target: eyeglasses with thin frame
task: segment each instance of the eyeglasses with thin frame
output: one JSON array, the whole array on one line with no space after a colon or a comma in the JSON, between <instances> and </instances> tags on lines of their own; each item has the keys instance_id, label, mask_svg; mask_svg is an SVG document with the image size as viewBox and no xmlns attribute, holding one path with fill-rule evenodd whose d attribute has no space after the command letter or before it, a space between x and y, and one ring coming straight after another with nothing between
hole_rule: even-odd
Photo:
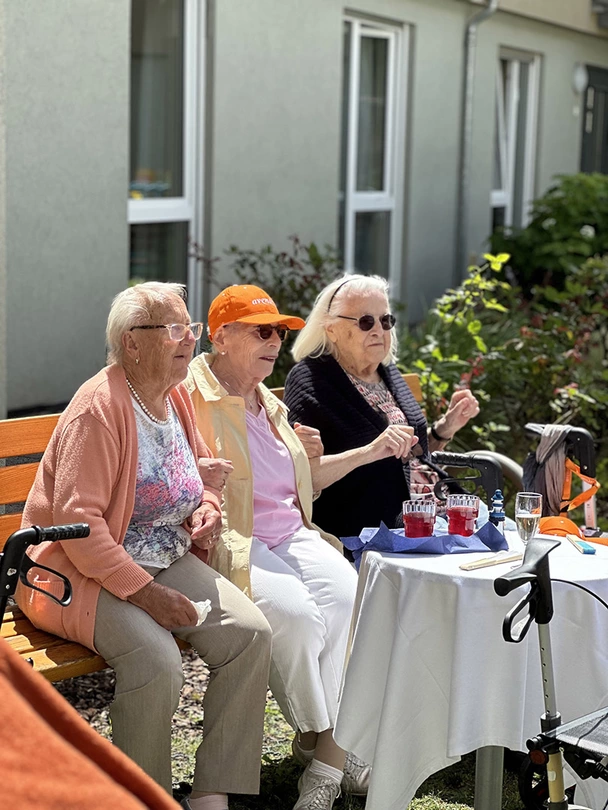
<instances>
[{"instance_id":1,"label":"eyeglasses with thin frame","mask_svg":"<svg viewBox=\"0 0 608 810\"><path fill-rule=\"evenodd\" d=\"M266 341L270 339L274 331L276 331L280 341L283 342L289 333L289 329L282 325L261 324L255 326L255 330L261 340Z\"/></svg>"},{"instance_id":2,"label":"eyeglasses with thin frame","mask_svg":"<svg viewBox=\"0 0 608 810\"><path fill-rule=\"evenodd\" d=\"M376 320L375 315L367 314L358 318L340 315L334 317L356 321L360 330L366 332L372 329ZM395 316L391 314L384 314L378 319L381 326L384 331L389 331L395 326L396 320Z\"/></svg>"},{"instance_id":3,"label":"eyeglasses with thin frame","mask_svg":"<svg viewBox=\"0 0 608 810\"><path fill-rule=\"evenodd\" d=\"M203 324L199 322L198 323L182 324L177 323L171 324L163 324L151 325L153 324L141 325L132 327L129 331L137 329L147 330L158 329L167 329L172 340L179 342L183 340L188 332L191 332L196 342L201 337L203 329Z\"/></svg>"}]
</instances>

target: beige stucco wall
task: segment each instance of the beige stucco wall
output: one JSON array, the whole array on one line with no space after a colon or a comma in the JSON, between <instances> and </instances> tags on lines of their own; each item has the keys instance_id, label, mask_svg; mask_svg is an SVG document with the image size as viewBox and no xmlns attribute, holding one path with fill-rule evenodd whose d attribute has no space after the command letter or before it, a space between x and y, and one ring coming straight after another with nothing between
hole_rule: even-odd
<instances>
[{"instance_id":1,"label":"beige stucco wall","mask_svg":"<svg viewBox=\"0 0 608 810\"><path fill-rule=\"evenodd\" d=\"M66 402L81 383L104 364L104 330L109 305L114 294L126 286L128 275L127 186L128 182L129 0L43 0L11 0L5 3L6 135L6 253L8 273L8 409Z\"/></svg>"},{"instance_id":2,"label":"beige stucco wall","mask_svg":"<svg viewBox=\"0 0 608 810\"><path fill-rule=\"evenodd\" d=\"M597 20L597 14L592 13L592 0L500 0L499 8L503 12L513 13L532 19L607 38L608 30L599 27ZM468 0L474 5L487 5L487 0Z\"/></svg>"}]
</instances>

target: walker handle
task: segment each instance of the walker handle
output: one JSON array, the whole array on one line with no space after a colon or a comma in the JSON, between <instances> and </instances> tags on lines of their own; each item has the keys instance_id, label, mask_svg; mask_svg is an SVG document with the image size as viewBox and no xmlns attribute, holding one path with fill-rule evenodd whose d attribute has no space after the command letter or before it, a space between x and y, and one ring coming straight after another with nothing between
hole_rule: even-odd
<instances>
[{"instance_id":1,"label":"walker handle","mask_svg":"<svg viewBox=\"0 0 608 810\"><path fill-rule=\"evenodd\" d=\"M500 596L505 596L512 591L521 586L527 584L538 586L538 602L535 613L535 621L540 624L548 624L553 614L553 607L548 556L550 552L560 545L560 541L539 537L533 537L529 542L526 549L522 565L494 580L494 590Z\"/></svg>"}]
</instances>

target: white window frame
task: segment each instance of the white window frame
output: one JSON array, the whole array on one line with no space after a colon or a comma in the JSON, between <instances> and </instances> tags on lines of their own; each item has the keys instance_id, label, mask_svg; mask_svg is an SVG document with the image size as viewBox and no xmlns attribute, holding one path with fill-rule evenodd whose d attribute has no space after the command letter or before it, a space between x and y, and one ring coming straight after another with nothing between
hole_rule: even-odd
<instances>
[{"instance_id":1,"label":"white window frame","mask_svg":"<svg viewBox=\"0 0 608 810\"><path fill-rule=\"evenodd\" d=\"M500 50L496 76L496 139L498 150L502 187L491 191L490 198L491 209L505 208L504 224L507 229L513 227L515 168L518 122L519 83L521 64L526 63L529 67L528 99L527 104L522 193L522 226L526 226L530 219L530 207L535 195L535 180L541 57L537 54L504 48ZM507 61L506 92L502 80L502 61Z\"/></svg>"},{"instance_id":2,"label":"white window frame","mask_svg":"<svg viewBox=\"0 0 608 810\"><path fill-rule=\"evenodd\" d=\"M356 217L358 213L375 212L390 212L389 280L393 297L398 300L401 294L402 278L401 268L405 153L405 89L407 85L407 54L409 46L409 27L385 24L346 14L343 21L350 23L350 52L347 123L348 128L344 204L344 233L343 256L345 269L349 270L354 268ZM357 191L357 169L360 67L360 50L361 40L363 36L386 39L388 44L387 96L385 134L384 191L380 192Z\"/></svg>"},{"instance_id":3,"label":"white window frame","mask_svg":"<svg viewBox=\"0 0 608 810\"><path fill-rule=\"evenodd\" d=\"M183 175L183 196L175 197L128 200L128 225L182 222L188 223L189 240L202 244L203 238L204 162L204 98L205 76L204 44L206 40L206 0L184 0L184 53L183 156L182 167ZM190 314L196 322L202 320L203 264L188 256L187 281Z\"/></svg>"}]
</instances>

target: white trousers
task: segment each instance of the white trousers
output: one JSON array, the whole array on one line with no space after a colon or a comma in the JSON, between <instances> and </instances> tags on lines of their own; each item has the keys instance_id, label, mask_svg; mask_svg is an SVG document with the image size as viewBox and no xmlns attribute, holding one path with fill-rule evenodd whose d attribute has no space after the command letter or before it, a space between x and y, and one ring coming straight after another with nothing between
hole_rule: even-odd
<instances>
[{"instance_id":1,"label":"white trousers","mask_svg":"<svg viewBox=\"0 0 608 810\"><path fill-rule=\"evenodd\" d=\"M334 727L352 611L358 578L353 567L339 552L320 537L319 533L302 527L289 539L272 549L254 537L250 557L253 601L265 616L272 629L272 652L270 676L270 688L286 718L293 728L302 732L313 731L320 732Z\"/></svg>"}]
</instances>

